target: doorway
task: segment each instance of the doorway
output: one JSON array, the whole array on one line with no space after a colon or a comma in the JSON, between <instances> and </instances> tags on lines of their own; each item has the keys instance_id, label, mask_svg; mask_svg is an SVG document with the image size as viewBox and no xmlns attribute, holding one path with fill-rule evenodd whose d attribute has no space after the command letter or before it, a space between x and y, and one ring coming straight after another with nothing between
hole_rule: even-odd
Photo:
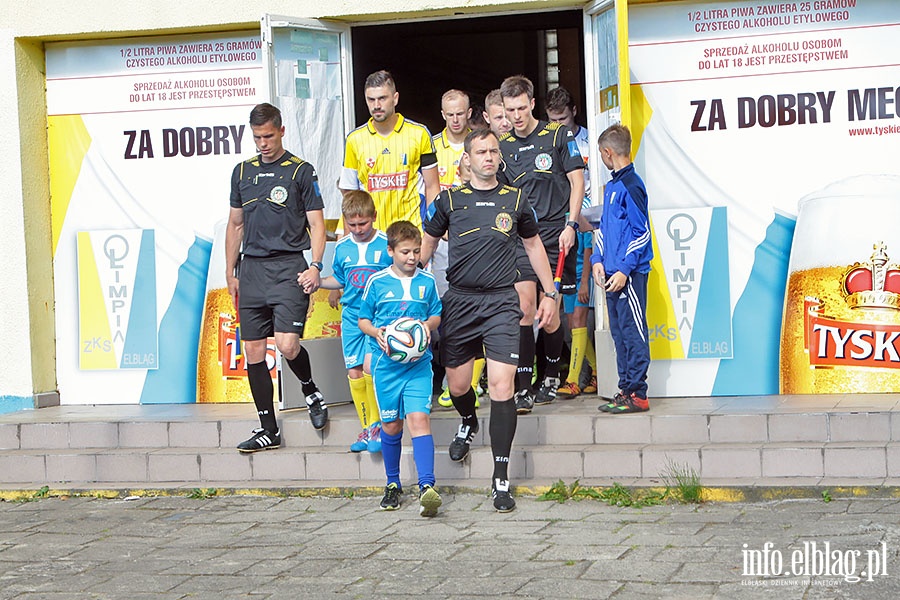
<instances>
[{"instance_id":1,"label":"doorway","mask_svg":"<svg viewBox=\"0 0 900 600\"><path fill-rule=\"evenodd\" d=\"M440 114L440 100L443 93L452 87L470 93L472 105L482 107L487 93L499 87L505 77L518 74L527 76L535 85L536 117L545 120L544 99L548 90L561 85L569 90L580 108L579 117L585 114L583 12L579 9L548 12L370 25L356 25L351 28L353 44L352 61L355 126L365 123L369 115L361 94L367 74L385 68L393 74L400 94L398 109L403 115L426 125L433 134L439 133L445 126Z\"/></svg>"}]
</instances>

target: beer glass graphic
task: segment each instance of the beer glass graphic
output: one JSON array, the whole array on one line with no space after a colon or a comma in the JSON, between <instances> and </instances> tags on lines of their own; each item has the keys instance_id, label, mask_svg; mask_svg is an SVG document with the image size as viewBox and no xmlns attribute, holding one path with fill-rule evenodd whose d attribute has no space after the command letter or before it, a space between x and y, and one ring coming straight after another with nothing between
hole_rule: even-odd
<instances>
[{"instance_id":1,"label":"beer glass graphic","mask_svg":"<svg viewBox=\"0 0 900 600\"><path fill-rule=\"evenodd\" d=\"M869 393L900 391L900 230L900 177L891 175L861 175L839 181L801 199L789 264L782 330L780 364L780 391L784 394Z\"/></svg>"},{"instance_id":2,"label":"beer glass graphic","mask_svg":"<svg viewBox=\"0 0 900 600\"><path fill-rule=\"evenodd\" d=\"M253 402L246 376L246 367L241 353L237 331L236 311L228 291L225 276L225 236L226 220L216 224L210 260L199 345L197 375L197 403L220 402ZM274 379L275 354L274 340L270 338L266 360Z\"/></svg>"}]
</instances>

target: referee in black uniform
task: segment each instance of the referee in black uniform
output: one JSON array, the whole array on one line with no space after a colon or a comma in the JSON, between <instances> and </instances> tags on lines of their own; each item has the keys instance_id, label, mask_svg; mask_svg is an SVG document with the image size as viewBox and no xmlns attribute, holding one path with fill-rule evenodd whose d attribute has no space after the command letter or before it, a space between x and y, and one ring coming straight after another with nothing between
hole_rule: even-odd
<instances>
[{"instance_id":1,"label":"referee in black uniform","mask_svg":"<svg viewBox=\"0 0 900 600\"><path fill-rule=\"evenodd\" d=\"M545 290L553 290L553 277L531 205L522 190L499 184L496 172L501 162L498 138L489 130L476 130L466 136L461 162L471 170L471 182L442 192L435 201L435 215L426 223L422 252L422 261L427 263L443 234L449 232L447 279L450 287L443 297L441 352L453 404L462 418L462 424L449 449L451 460L462 461L479 427L475 409L475 394L471 384L474 359L485 355L491 404L489 428L494 465L492 491L494 507L501 512L513 511L516 503L509 492L508 465L517 417L513 396L519 348L519 300L514 286L517 278L516 259L517 243L521 238L530 263ZM554 290L544 295L535 313L542 327L558 310L558 298Z\"/></svg>"},{"instance_id":2,"label":"referee in black uniform","mask_svg":"<svg viewBox=\"0 0 900 600\"><path fill-rule=\"evenodd\" d=\"M513 127L501 136L499 144L505 167L501 175L507 184L522 188L532 202L551 269L555 267L560 252L567 252L562 282L562 294L576 293L576 252L569 252L576 244L581 209L584 196L583 161L573 134L566 126L539 120L532 115L535 105L533 84L522 75L506 78L499 88L506 114ZM530 412L534 404L547 404L555 400L560 383L558 376L565 335L557 313L542 333L546 363L545 376L535 396L530 388L536 347L533 332L534 313L539 296L538 279L530 268L524 252L520 247L518 258L520 278L516 285L523 314L520 324L520 354L517 381L516 405L519 413Z\"/></svg>"},{"instance_id":3,"label":"referee in black uniform","mask_svg":"<svg viewBox=\"0 0 900 600\"><path fill-rule=\"evenodd\" d=\"M287 363L300 380L313 426L317 430L324 428L327 421L327 409L322 395L313 381L308 353L300 345L309 306L309 294L318 289L325 244L325 229L322 200L314 167L283 148L284 128L279 108L264 102L254 107L250 114L250 124L259 154L237 165L232 174L229 218L226 230L226 276L229 293L239 313L249 383L261 424L252 437L237 446L242 453L278 448L282 442L274 413L273 384L266 361L267 338L274 334L276 346ZM302 253L311 248L313 262L308 266ZM299 287L298 276L309 282L304 288Z\"/></svg>"}]
</instances>

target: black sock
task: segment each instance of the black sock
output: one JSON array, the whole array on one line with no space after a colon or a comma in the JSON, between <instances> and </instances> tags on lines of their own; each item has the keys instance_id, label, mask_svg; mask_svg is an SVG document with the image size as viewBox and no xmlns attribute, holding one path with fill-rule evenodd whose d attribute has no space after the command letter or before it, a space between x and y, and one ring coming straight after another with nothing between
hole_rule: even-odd
<instances>
[{"instance_id":1,"label":"black sock","mask_svg":"<svg viewBox=\"0 0 900 600\"><path fill-rule=\"evenodd\" d=\"M535 371L532 380L539 385L543 381L544 373L546 369L546 354L544 350L545 346L545 335L543 330L539 330L537 334L535 344Z\"/></svg>"},{"instance_id":2,"label":"black sock","mask_svg":"<svg viewBox=\"0 0 900 600\"><path fill-rule=\"evenodd\" d=\"M561 326L555 332L551 333L544 332L544 348L546 360L546 364L543 376L555 378L559 376L561 359L565 338L565 332Z\"/></svg>"},{"instance_id":3,"label":"black sock","mask_svg":"<svg viewBox=\"0 0 900 600\"><path fill-rule=\"evenodd\" d=\"M292 371L297 377L300 382L303 393L307 396L319 390L313 380L309 354L302 345L298 354L294 359L289 360L285 359Z\"/></svg>"},{"instance_id":4,"label":"black sock","mask_svg":"<svg viewBox=\"0 0 900 600\"><path fill-rule=\"evenodd\" d=\"M476 396L474 390L470 387L464 395L460 396L455 396L451 394L451 399L456 410L462 418L463 424L474 428L477 424L477 418L475 410L475 406Z\"/></svg>"},{"instance_id":5,"label":"black sock","mask_svg":"<svg viewBox=\"0 0 900 600\"><path fill-rule=\"evenodd\" d=\"M535 353L535 345L533 329L531 325L525 326L520 324L519 356L516 380L516 390L530 389L533 373L533 369Z\"/></svg>"},{"instance_id":6,"label":"black sock","mask_svg":"<svg viewBox=\"0 0 900 600\"><path fill-rule=\"evenodd\" d=\"M511 448L517 425L517 413L514 401L499 401L491 400L489 431L491 440L491 447L494 458L494 471L493 475L494 479L508 480L508 465Z\"/></svg>"},{"instance_id":7,"label":"black sock","mask_svg":"<svg viewBox=\"0 0 900 600\"><path fill-rule=\"evenodd\" d=\"M279 432L274 412L274 403L273 398L274 388L266 361L247 365L248 379L250 388L262 427L272 433Z\"/></svg>"},{"instance_id":8,"label":"black sock","mask_svg":"<svg viewBox=\"0 0 900 600\"><path fill-rule=\"evenodd\" d=\"M432 362L433 377L432 384L432 394L441 394L443 390L443 381L445 374L445 368L441 365L439 360L436 357Z\"/></svg>"}]
</instances>

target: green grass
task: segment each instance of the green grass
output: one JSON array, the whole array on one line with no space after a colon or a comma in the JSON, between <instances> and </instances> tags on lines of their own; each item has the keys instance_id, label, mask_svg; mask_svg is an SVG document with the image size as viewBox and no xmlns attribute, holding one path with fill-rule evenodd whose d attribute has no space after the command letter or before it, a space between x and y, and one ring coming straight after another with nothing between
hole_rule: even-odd
<instances>
[{"instance_id":1,"label":"green grass","mask_svg":"<svg viewBox=\"0 0 900 600\"><path fill-rule=\"evenodd\" d=\"M568 485L560 479L548 489L549 490L538 496L538 500L547 501L556 501L562 503L568 500L581 500L587 498L600 499L600 492L593 488L586 488L581 486L578 480Z\"/></svg>"},{"instance_id":2,"label":"green grass","mask_svg":"<svg viewBox=\"0 0 900 600\"><path fill-rule=\"evenodd\" d=\"M671 494L675 499L683 503L691 503L698 504L703 502L703 488L698 474L690 465L684 464L679 464L673 461L669 460L664 467L660 475Z\"/></svg>"},{"instance_id":3,"label":"green grass","mask_svg":"<svg viewBox=\"0 0 900 600\"><path fill-rule=\"evenodd\" d=\"M614 506L626 506L638 508L648 506L662 504L666 498L666 492L660 492L652 490L630 490L617 483L608 488L581 487L579 479L568 485L563 480L558 480L551 488L536 498L541 501L555 501L561 503L571 500L577 500L592 499L602 501Z\"/></svg>"},{"instance_id":4,"label":"green grass","mask_svg":"<svg viewBox=\"0 0 900 600\"><path fill-rule=\"evenodd\" d=\"M581 485L579 479L568 485L560 479L536 499L543 501L554 501L562 503L571 500L595 499L613 506L638 508L663 504L670 501L698 504L703 502L703 488L698 474L690 465L681 465L670 460L659 475L665 484L665 489L629 489L618 483L606 488L586 487Z\"/></svg>"},{"instance_id":5,"label":"green grass","mask_svg":"<svg viewBox=\"0 0 900 600\"><path fill-rule=\"evenodd\" d=\"M197 488L193 488L188 495L189 498L194 499L207 499L217 496L217 488L209 488L205 489Z\"/></svg>"}]
</instances>

